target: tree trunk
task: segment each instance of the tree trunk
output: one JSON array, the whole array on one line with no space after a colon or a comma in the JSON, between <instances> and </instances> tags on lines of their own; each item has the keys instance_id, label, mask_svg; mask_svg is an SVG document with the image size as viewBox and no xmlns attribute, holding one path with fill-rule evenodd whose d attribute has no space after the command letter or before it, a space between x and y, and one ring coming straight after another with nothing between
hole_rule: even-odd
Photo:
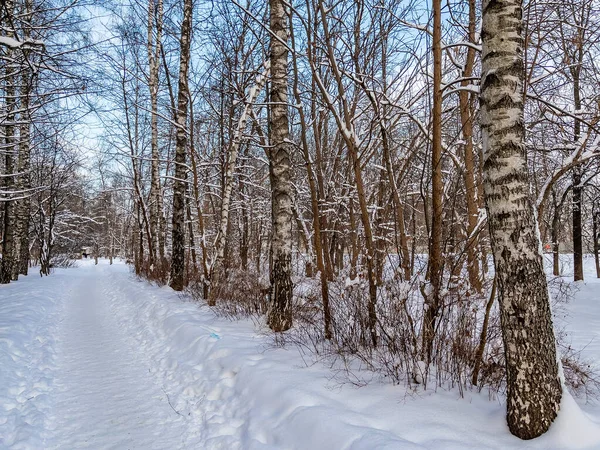
<instances>
[{"instance_id":1,"label":"tree trunk","mask_svg":"<svg viewBox=\"0 0 600 450\"><path fill-rule=\"evenodd\" d=\"M157 250L160 246L160 222L162 214L162 201L160 183L160 156L158 144L158 99L160 66L159 62L162 31L163 0L148 0L148 23L147 30L148 36L147 48L149 63L149 76L148 85L150 92L151 112L151 183L149 199L150 208L150 232L152 241L149 245L149 251L150 265L155 264L157 259Z\"/></svg>"},{"instance_id":2,"label":"tree trunk","mask_svg":"<svg viewBox=\"0 0 600 450\"><path fill-rule=\"evenodd\" d=\"M581 166L575 166L573 169L573 206L572 221L573 243L574 273L574 281L581 281L584 279L583 268L583 244L582 221L582 208L583 186L581 186L582 178L582 173ZM578 30L577 35L582 38L574 43L576 47L575 51L576 57L573 65L569 69L573 79L573 98L575 111L581 111L582 106L581 99L580 78L584 52L583 51L583 34L586 30ZM575 145L579 145L579 141L581 133L581 121L575 118L574 123L574 138Z\"/></svg>"},{"instance_id":3,"label":"tree trunk","mask_svg":"<svg viewBox=\"0 0 600 450\"><path fill-rule=\"evenodd\" d=\"M136 218L135 222L135 226L133 228L133 234L132 241L134 257L134 266L136 275L140 276L141 272L141 267L143 259L143 238L142 223L140 211L139 201L134 201Z\"/></svg>"},{"instance_id":4,"label":"tree trunk","mask_svg":"<svg viewBox=\"0 0 600 450\"><path fill-rule=\"evenodd\" d=\"M192 213L191 206L191 198L189 190L189 184L187 185L185 202L186 206L186 212L187 228L189 247L189 253L191 260L189 265L188 263L188 271L192 269L195 274L197 271L197 259L195 241Z\"/></svg>"},{"instance_id":5,"label":"tree trunk","mask_svg":"<svg viewBox=\"0 0 600 450\"><path fill-rule=\"evenodd\" d=\"M381 131L383 156L388 177L388 181L392 192L392 197L394 204L394 210L396 225L398 229L397 234L400 240L399 252L400 266L402 269L405 281L410 281L412 274L410 255L408 244L404 214L404 204L401 199L398 190L391 161L391 154L387 130L385 126L381 126L380 131Z\"/></svg>"},{"instance_id":6,"label":"tree trunk","mask_svg":"<svg viewBox=\"0 0 600 450\"><path fill-rule=\"evenodd\" d=\"M476 168L474 159L473 136L473 114L471 102L471 94L463 89L459 94L460 113L464 146L463 144L465 165L464 176L468 221L467 219L467 269L471 288L477 292L481 292L482 285L479 273L479 262L477 258L479 241L475 233L478 221L477 187L475 181L475 172ZM467 86L471 81L467 79L472 76L475 57L475 50L472 46L467 49L467 57L464 70L462 75L464 79L460 86ZM476 44L476 9L475 0L469 0L469 42Z\"/></svg>"},{"instance_id":7,"label":"tree trunk","mask_svg":"<svg viewBox=\"0 0 600 450\"><path fill-rule=\"evenodd\" d=\"M552 218L551 229L551 233L553 260L553 276L560 276L559 246L559 237L560 215L560 205L557 204L556 199L556 195L553 191L554 205L554 209Z\"/></svg>"},{"instance_id":8,"label":"tree trunk","mask_svg":"<svg viewBox=\"0 0 600 450\"><path fill-rule=\"evenodd\" d=\"M209 270L207 260L207 254L204 221L204 215L202 205L202 200L200 196L198 169L196 161L196 154L194 136L194 125L193 104L190 109L191 128L190 129L190 146L189 146L191 166L193 179L193 192L196 210L199 235L200 247L202 253L201 257L203 273L202 288L204 299L208 299L209 291L208 293Z\"/></svg>"},{"instance_id":9,"label":"tree trunk","mask_svg":"<svg viewBox=\"0 0 600 450\"><path fill-rule=\"evenodd\" d=\"M175 177L173 188L172 237L172 251L170 281L170 287L177 291L181 291L184 286L185 260L185 200L187 169L186 163L187 145L187 126L189 95L187 78L189 65L192 18L192 0L185 0L184 3L180 42L180 61L178 91L178 102L175 120L176 124Z\"/></svg>"},{"instance_id":10,"label":"tree trunk","mask_svg":"<svg viewBox=\"0 0 600 450\"><path fill-rule=\"evenodd\" d=\"M8 284L12 278L15 261L14 249L15 245L16 220L16 202L10 198L14 187L14 158L17 152L14 135L15 109L15 86L14 63L4 63L5 85L5 107L6 111L4 131L4 145L2 149L5 157L3 184L3 188L8 199L2 203L3 211L2 236L2 259L0 262L0 284ZM7 1L5 7L10 15L15 7L13 1ZM7 61L11 60L11 51L8 50ZM9 32L7 37L14 37L14 33Z\"/></svg>"},{"instance_id":11,"label":"tree trunk","mask_svg":"<svg viewBox=\"0 0 600 450\"><path fill-rule=\"evenodd\" d=\"M394 205L393 212L394 212L396 228L396 237L399 238L399 246L397 245L399 256L399 265L402 270L404 278L408 282L412 276L410 265L410 258L404 213L404 204L400 197L392 162L392 151L389 138L387 124L389 109L386 104L380 105L381 110L377 110L373 95L369 95L372 104L379 116L378 118L380 127L382 151L382 155ZM388 38L386 33L384 39L382 46L382 80L384 88L383 92L386 97L388 94L388 75L387 71L388 61Z\"/></svg>"},{"instance_id":12,"label":"tree trunk","mask_svg":"<svg viewBox=\"0 0 600 450\"><path fill-rule=\"evenodd\" d=\"M443 275L442 246L442 224L443 218L442 199L443 195L442 172L442 137L441 133L442 117L442 95L441 86L442 66L441 33L441 0L433 0L433 58L434 59L432 129L432 214L430 246L428 265L429 278L431 285L431 292L426 295L422 332L422 357L426 363L430 364L433 343L435 335L435 328L441 305L440 293Z\"/></svg>"},{"instance_id":13,"label":"tree trunk","mask_svg":"<svg viewBox=\"0 0 600 450\"><path fill-rule=\"evenodd\" d=\"M114 252L114 236L111 236L110 239L110 243L109 260L109 264L111 265L113 264Z\"/></svg>"},{"instance_id":14,"label":"tree trunk","mask_svg":"<svg viewBox=\"0 0 600 450\"><path fill-rule=\"evenodd\" d=\"M327 272L324 260L324 256L323 241L321 231L321 221L319 203L319 195L318 188L310 153L307 135L308 128L303 107L298 109L300 119L302 148L307 174L311 204L313 227L313 242L317 267L320 277L322 301L323 305L324 333L325 339L331 339L331 315L329 303L329 292ZM293 89L295 102L298 106L302 104L299 86L299 73L297 59L293 58L294 78ZM291 34L292 47L295 51L295 39L293 27L291 27Z\"/></svg>"},{"instance_id":15,"label":"tree trunk","mask_svg":"<svg viewBox=\"0 0 600 450\"><path fill-rule=\"evenodd\" d=\"M558 220L556 219L558 216L556 213L552 222L552 238L553 268L553 276L560 276L560 259L558 235Z\"/></svg>"},{"instance_id":16,"label":"tree trunk","mask_svg":"<svg viewBox=\"0 0 600 450\"><path fill-rule=\"evenodd\" d=\"M490 235L495 264L499 295L501 325L504 344L507 375L507 419L510 432L522 439L532 439L546 432L557 415L562 393L546 276L544 272L540 241L533 204L531 200L524 141L523 101L524 77L522 24L522 4L520 0L506 0L501 3L491 0L483 0L481 118L484 148L484 186Z\"/></svg>"},{"instance_id":17,"label":"tree trunk","mask_svg":"<svg viewBox=\"0 0 600 450\"><path fill-rule=\"evenodd\" d=\"M599 218L598 213L593 213L593 240L594 257L596 270L597 278L600 278L600 255L599 257L600 250L599 239L598 220Z\"/></svg>"},{"instance_id":18,"label":"tree trunk","mask_svg":"<svg viewBox=\"0 0 600 450\"><path fill-rule=\"evenodd\" d=\"M487 335L489 322L490 312L496 297L496 291L497 285L496 278L494 278L490 295L486 307L479 342L475 356L475 362L471 380L473 385L478 386L478 378L481 364L483 360L483 356L487 340Z\"/></svg>"},{"instance_id":19,"label":"tree trunk","mask_svg":"<svg viewBox=\"0 0 600 450\"><path fill-rule=\"evenodd\" d=\"M270 68L271 62L267 61L264 66L264 69L256 78L255 84L251 88L245 103L245 106L240 116L235 134L228 148L228 159L224 171L221 208L218 232L215 241L215 251L213 260L210 269L210 280L211 286L215 287L219 282L220 278L226 275L223 267L223 262L226 249L227 237L227 233L229 225L229 217L234 179L234 174L237 163L239 151L243 138L251 108L266 82ZM209 305L214 305L217 301L210 292L216 292L212 288L209 292Z\"/></svg>"},{"instance_id":20,"label":"tree trunk","mask_svg":"<svg viewBox=\"0 0 600 450\"><path fill-rule=\"evenodd\" d=\"M328 11L322 0L318 5L327 48L327 57L336 85L337 91L341 104L341 112L336 108L320 74L319 63L315 60L313 54L313 43L309 41L308 46L308 59L313 75L313 79L326 100L327 105L335 120L342 139L346 145L350 159L350 167L354 173L354 177L360 212L360 216L364 231L366 254L366 266L369 285L369 295L367 307L369 331L373 347L377 347L377 315L376 311L377 295L377 284L374 265L375 254L374 241L362 175L362 170L359 151L359 144L354 128L354 122L357 105L356 96L354 102L349 102L347 96L347 90L342 79L342 72L339 67L334 46L334 39L329 29L327 15ZM343 247L339 245L337 262L343 265ZM331 248L335 250L333 242L336 237L335 233L331 239L332 243ZM361 24L355 24L359 29Z\"/></svg>"},{"instance_id":21,"label":"tree trunk","mask_svg":"<svg viewBox=\"0 0 600 450\"><path fill-rule=\"evenodd\" d=\"M287 45L288 35L287 19L284 0L270 0L270 28L273 35L270 43L271 79L269 133L269 156L272 202L272 234L271 247L272 253L271 276L271 302L268 313L267 323L273 331L285 331L292 326L292 303L293 287L291 277L292 210L292 198L290 148L289 141L289 125L287 95L288 84L287 77L288 51Z\"/></svg>"},{"instance_id":22,"label":"tree trunk","mask_svg":"<svg viewBox=\"0 0 600 450\"><path fill-rule=\"evenodd\" d=\"M15 204L17 222L15 240L13 276L14 281L18 279L19 274L27 275L29 262L29 236L30 214L30 202L29 191L31 187L30 162L30 128L31 124L30 109L30 98L34 73L26 66L22 68L20 100L19 151L17 169L18 176L17 181L17 189L22 192L22 198ZM32 0L25 0L24 5L24 15L27 23L31 23ZM30 27L25 27L23 35L27 40L30 36ZM24 52L24 56L28 57L28 52Z\"/></svg>"},{"instance_id":23,"label":"tree trunk","mask_svg":"<svg viewBox=\"0 0 600 450\"><path fill-rule=\"evenodd\" d=\"M242 271L246 272L248 268L248 261L250 238L250 223L248 199L248 193L246 189L246 185L241 178L239 184L239 188L240 194L244 200L240 207L240 241L239 248L240 266ZM246 160L249 156L249 147L247 144L243 155Z\"/></svg>"},{"instance_id":24,"label":"tree trunk","mask_svg":"<svg viewBox=\"0 0 600 450\"><path fill-rule=\"evenodd\" d=\"M152 254L155 254L155 247L152 235L152 214L151 210L152 206L148 206L145 201L141 186L141 175L142 171L141 162L139 159L139 110L137 106L139 99L139 88L137 84L134 91L135 96L133 104L134 110L132 123L130 108L128 101L128 91L125 77L121 77L121 93L123 100L128 142L130 149L130 156L133 179L133 186L136 200L137 210L137 218L139 226L139 261L137 274L140 275L141 271L144 266L144 233L146 236L150 263L152 264Z\"/></svg>"},{"instance_id":25,"label":"tree trunk","mask_svg":"<svg viewBox=\"0 0 600 450\"><path fill-rule=\"evenodd\" d=\"M572 198L572 219L573 259L574 281L581 281L584 279L583 270L583 257L582 212L582 198L583 188L581 185L582 179L581 168L578 166L573 169L572 183L573 181Z\"/></svg>"}]
</instances>

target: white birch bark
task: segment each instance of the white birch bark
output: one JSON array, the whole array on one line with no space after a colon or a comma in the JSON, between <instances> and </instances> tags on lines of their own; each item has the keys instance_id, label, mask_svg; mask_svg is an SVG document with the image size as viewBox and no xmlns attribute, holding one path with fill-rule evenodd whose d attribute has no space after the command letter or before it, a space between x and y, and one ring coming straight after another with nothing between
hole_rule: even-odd
<instances>
[{"instance_id":1,"label":"white birch bark","mask_svg":"<svg viewBox=\"0 0 600 450\"><path fill-rule=\"evenodd\" d=\"M216 286L219 282L220 271L224 256L227 239L227 233L229 222L229 217L234 178L234 174L237 162L240 147L242 143L252 105L256 100L259 94L264 87L270 70L270 60L264 62L264 69L256 78L255 84L251 88L246 99L244 108L240 116L234 137L231 142L228 152L228 160L226 165L224 185L221 206L219 226L218 233L215 239L214 247L215 249L214 257L210 269L210 282L212 286ZM212 294L215 291L211 290L209 294L209 305L214 305L216 301Z\"/></svg>"},{"instance_id":2,"label":"white birch bark","mask_svg":"<svg viewBox=\"0 0 600 450\"><path fill-rule=\"evenodd\" d=\"M4 69L5 78L4 83L6 115L4 121L4 145L0 146L5 159L4 166L5 173L3 179L3 187L9 196L14 187L14 158L16 155L15 128L14 124L15 120L15 67L14 63L6 63ZM14 243L16 223L15 211L16 207L15 200L10 200L2 202L3 211L2 236L2 259L0 262L0 283L6 284L12 280L14 261ZM7 1L5 7L8 14L12 15L14 8L14 1ZM7 52L7 61L11 60L13 51L9 49ZM14 36L11 30L8 37L13 38Z\"/></svg>"},{"instance_id":3,"label":"white birch bark","mask_svg":"<svg viewBox=\"0 0 600 450\"><path fill-rule=\"evenodd\" d=\"M284 0L270 0L270 27L272 35L270 52L271 68L270 115L269 128L269 156L272 202L272 237L271 292L267 322L273 331L285 331L292 326L292 298L293 288L291 277L292 211L291 167L289 137L288 99L287 95L288 83L287 76L288 48L286 43L288 39L287 19Z\"/></svg>"},{"instance_id":4,"label":"white birch bark","mask_svg":"<svg viewBox=\"0 0 600 450\"><path fill-rule=\"evenodd\" d=\"M189 65L192 22L192 0L185 0L184 3L180 42L180 60L178 90L178 102L176 114L176 126L175 177L173 189L172 236L172 251L170 281L170 286L177 291L181 291L184 286L185 258L185 200L187 169L186 163L188 131L187 127L189 96L187 83Z\"/></svg>"},{"instance_id":5,"label":"white birch bark","mask_svg":"<svg viewBox=\"0 0 600 450\"><path fill-rule=\"evenodd\" d=\"M17 169L18 177L16 181L18 191L27 192L31 187L30 162L30 134L31 122L30 99L35 74L28 66L28 62L24 60L21 75L20 106L19 145ZM19 274L28 275L29 255L30 195L25 195L16 203L16 225L13 274L13 280L18 280ZM32 0L26 0L22 6L25 19L31 25ZM30 25L24 27L23 36L27 41L30 37ZM28 58L28 52L24 50L23 54L24 58Z\"/></svg>"},{"instance_id":6,"label":"white birch bark","mask_svg":"<svg viewBox=\"0 0 600 450\"><path fill-rule=\"evenodd\" d=\"M556 349L546 277L543 268L540 239L529 185L524 137L523 102L524 76L522 22L522 5L520 0L485 0L483 4L481 113L484 159L484 187L490 234L499 291L500 313L507 373L507 419L510 432L523 439L535 438L547 431L558 412L562 392L559 378Z\"/></svg>"},{"instance_id":7,"label":"white birch bark","mask_svg":"<svg viewBox=\"0 0 600 450\"><path fill-rule=\"evenodd\" d=\"M148 36L147 48L149 64L149 78L148 85L150 93L151 109L151 172L150 205L150 233L153 241L149 247L151 264L156 263L157 251L161 242L159 238L160 230L159 222L162 215L162 198L160 190L160 154L158 146L158 97L160 66L160 54L162 30L163 0L148 0L148 23L147 30Z\"/></svg>"}]
</instances>

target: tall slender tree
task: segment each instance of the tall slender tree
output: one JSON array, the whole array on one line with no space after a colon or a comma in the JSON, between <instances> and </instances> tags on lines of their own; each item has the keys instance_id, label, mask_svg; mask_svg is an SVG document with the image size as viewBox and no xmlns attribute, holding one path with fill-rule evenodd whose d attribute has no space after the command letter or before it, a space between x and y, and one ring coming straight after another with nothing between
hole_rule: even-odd
<instances>
[{"instance_id":1,"label":"tall slender tree","mask_svg":"<svg viewBox=\"0 0 600 450\"><path fill-rule=\"evenodd\" d=\"M30 161L30 153L31 103L30 98L33 90L36 73L31 70L29 58L30 54L27 50L23 50L23 66L21 70L20 103L19 144L17 170L18 175L17 182L17 190L21 192L20 197L16 205L16 213L17 223L15 241L15 263L13 269L13 279L17 281L19 274L27 276L29 263L29 237L30 215L30 201L29 192L31 188ZM23 36L26 41L30 38L32 25L31 23L33 6L31 0L25 0L22 5L22 12L24 19Z\"/></svg>"},{"instance_id":2,"label":"tall slender tree","mask_svg":"<svg viewBox=\"0 0 600 450\"><path fill-rule=\"evenodd\" d=\"M163 24L163 0L149 0L148 5L147 42L147 48L149 67L148 87L150 92L151 114L151 159L150 212L150 230L152 239L149 243L149 250L150 264L155 263L158 255L157 250L162 242L159 238L162 213L162 202L160 176L160 155L158 137L158 101L162 32Z\"/></svg>"},{"instance_id":3,"label":"tall slender tree","mask_svg":"<svg viewBox=\"0 0 600 450\"><path fill-rule=\"evenodd\" d=\"M484 186L490 234L499 291L500 314L507 374L507 419L510 432L523 439L535 438L546 432L557 415L562 393L546 276L544 272L536 215L532 204L526 157L523 95L524 83L522 2L518 0L484 0L483 5L482 40L481 123L483 132Z\"/></svg>"},{"instance_id":4,"label":"tall slender tree","mask_svg":"<svg viewBox=\"0 0 600 450\"><path fill-rule=\"evenodd\" d=\"M178 100L175 120L176 124L176 141L173 195L172 230L172 251L170 285L174 290L181 291L184 286L185 260L185 201L187 170L186 162L188 129L187 125L189 96L187 79L189 68L192 27L192 17L193 9L192 0L184 0L183 15L180 40L180 60L178 90Z\"/></svg>"},{"instance_id":5,"label":"tall slender tree","mask_svg":"<svg viewBox=\"0 0 600 450\"><path fill-rule=\"evenodd\" d=\"M432 150L431 162L432 178L432 206L431 229L428 271L432 289L426 297L425 310L423 321L422 342L423 346L422 351L423 357L428 364L430 361L436 323L441 306L442 297L440 293L443 277L442 232L443 211L442 206L443 193L442 162L442 94L441 86L442 80L442 64L441 29L442 23L441 0L433 0L433 34L432 38L433 68L433 99L432 122L432 138L431 142Z\"/></svg>"},{"instance_id":6,"label":"tall slender tree","mask_svg":"<svg viewBox=\"0 0 600 450\"><path fill-rule=\"evenodd\" d=\"M475 292L480 292L482 288L479 271L479 262L477 257L479 242L476 232L478 221L478 212L475 155L473 141L473 101L474 95L465 89L459 93L459 104L462 134L464 142L463 150L465 167L464 174L465 192L467 211L467 270L471 287ZM463 81L460 83L463 88L472 82L472 78L476 54L474 46L468 46L467 53L462 74ZM476 44L476 0L468 0L468 41Z\"/></svg>"},{"instance_id":7,"label":"tall slender tree","mask_svg":"<svg viewBox=\"0 0 600 450\"><path fill-rule=\"evenodd\" d=\"M288 103L288 75L287 71L288 59L288 34L287 17L284 0L270 0L270 29L271 33L270 46L271 75L269 134L269 143L268 152L270 171L272 209L271 272L270 276L271 286L271 300L267 321L273 331L285 331L292 326L292 302L293 286L291 278L292 267L291 262L292 228L292 198Z\"/></svg>"},{"instance_id":8,"label":"tall slender tree","mask_svg":"<svg viewBox=\"0 0 600 450\"><path fill-rule=\"evenodd\" d=\"M4 142L0 148L4 154L4 167L5 173L3 187L9 195L14 188L15 183L14 166L14 161L17 154L17 148L15 133L15 126L16 90L15 86L16 80L16 63L13 59L13 51L9 46L4 67L4 87L6 110L4 126ZM10 198L2 203L3 212L2 235L2 259L0 263L0 283L5 284L11 281L13 274L13 267L15 263L14 246L14 237L16 230L15 210L16 204L14 199ZM14 1L8 0L5 5L8 18L14 14ZM9 22L6 26L9 30L8 37L13 39L14 33Z\"/></svg>"}]
</instances>

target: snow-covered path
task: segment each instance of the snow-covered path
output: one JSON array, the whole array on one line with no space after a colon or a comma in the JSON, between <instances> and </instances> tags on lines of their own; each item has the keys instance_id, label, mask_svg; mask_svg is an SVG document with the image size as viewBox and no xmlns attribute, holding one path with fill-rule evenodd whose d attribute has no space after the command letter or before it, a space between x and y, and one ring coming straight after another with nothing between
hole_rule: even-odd
<instances>
[{"instance_id":1,"label":"snow-covered path","mask_svg":"<svg viewBox=\"0 0 600 450\"><path fill-rule=\"evenodd\" d=\"M585 415L567 395L557 421L545 436L525 443L510 435L506 426L502 401L490 401L487 394L468 390L462 399L457 390L407 391L405 387L375 382L361 388L337 384L330 368L320 364L306 366L295 348L273 349L268 338L252 320L229 321L215 317L210 308L187 300L167 287L157 287L134 278L126 264L101 261L98 267L84 260L77 269L58 269L49 277L29 276L8 285L0 285L0 449L53 450L71 449L336 450L581 449L600 449L600 404L583 405ZM600 360L599 334L600 314L596 296L599 280L590 275L568 307L565 325L575 345L596 361Z\"/></svg>"},{"instance_id":2,"label":"snow-covered path","mask_svg":"<svg viewBox=\"0 0 600 450\"><path fill-rule=\"evenodd\" d=\"M57 348L56 363L58 369L55 384L55 407L49 425L54 435L50 446L60 449L91 448L137 448L142 449L179 447L185 431L185 422L169 405L166 393L156 382L150 371L150 365L131 336L118 324L115 312L110 310L109 302L115 295L113 279L106 272L106 266L100 266L96 269L81 270L67 293Z\"/></svg>"}]
</instances>

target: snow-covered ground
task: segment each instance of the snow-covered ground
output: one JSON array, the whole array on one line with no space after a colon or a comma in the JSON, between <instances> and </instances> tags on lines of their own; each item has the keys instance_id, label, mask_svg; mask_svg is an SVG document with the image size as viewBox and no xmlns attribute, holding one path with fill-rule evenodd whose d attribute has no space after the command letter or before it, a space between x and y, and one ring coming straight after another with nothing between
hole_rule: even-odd
<instances>
[{"instance_id":1,"label":"snow-covered ground","mask_svg":"<svg viewBox=\"0 0 600 450\"><path fill-rule=\"evenodd\" d=\"M579 408L569 396L564 399L560 416L547 435L533 441L523 442L510 435L504 422L504 406L501 401L490 401L485 393L467 392L462 399L457 391L407 392L404 387L374 384L360 388L333 382L331 370L318 364L307 367L295 349L271 349L268 338L250 321L233 322L215 318L209 309L185 300L166 287L159 288L135 279L124 264L101 262L97 267L85 261L78 269L59 269L51 276L43 279L33 274L13 284L0 286L0 448L47 449L312 449L567 449L600 447L600 405L586 404ZM600 361L600 288L590 259L586 261L586 277L568 308L569 316L561 320L571 335L573 344L594 360Z\"/></svg>"}]
</instances>

